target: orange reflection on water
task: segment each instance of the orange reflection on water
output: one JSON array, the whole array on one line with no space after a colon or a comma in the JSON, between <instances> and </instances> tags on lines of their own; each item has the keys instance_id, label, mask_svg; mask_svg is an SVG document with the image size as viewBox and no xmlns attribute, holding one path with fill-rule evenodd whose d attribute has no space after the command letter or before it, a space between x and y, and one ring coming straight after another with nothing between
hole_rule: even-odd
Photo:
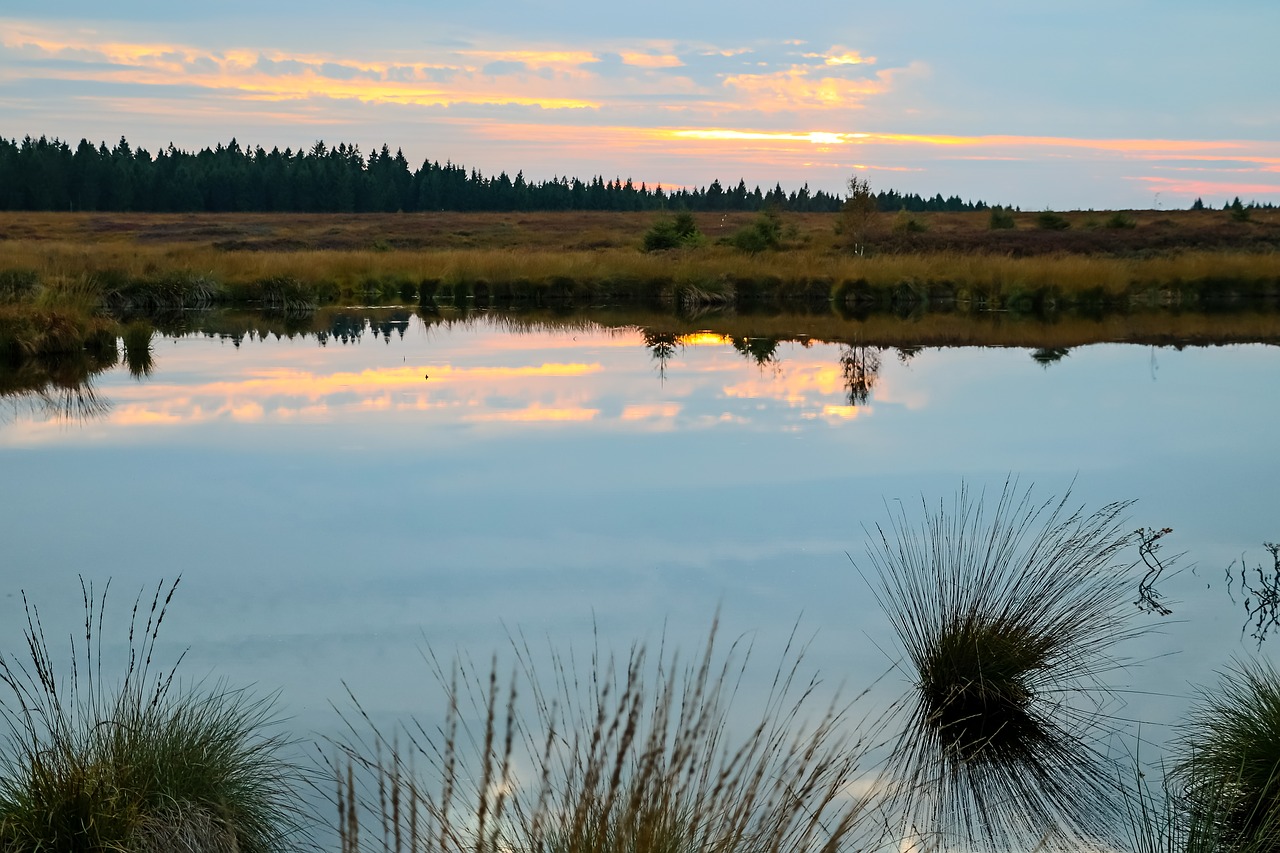
<instances>
[{"instance_id":1,"label":"orange reflection on water","mask_svg":"<svg viewBox=\"0 0 1280 853\"><path fill-rule=\"evenodd\" d=\"M670 420L676 418L682 410L682 406L677 403L660 403L656 404L631 404L626 406L621 413L621 420L625 422L660 420Z\"/></svg>"},{"instance_id":2,"label":"orange reflection on water","mask_svg":"<svg viewBox=\"0 0 1280 853\"><path fill-rule=\"evenodd\" d=\"M732 339L723 335L710 332L699 332L678 336L675 341L683 346L724 346L732 343Z\"/></svg>"},{"instance_id":3,"label":"orange reflection on water","mask_svg":"<svg viewBox=\"0 0 1280 853\"><path fill-rule=\"evenodd\" d=\"M536 402L523 409L489 412L465 416L464 420L471 422L520 422L524 423L539 422L577 422L594 420L599 413L598 409L578 407L548 407Z\"/></svg>"},{"instance_id":4,"label":"orange reflection on water","mask_svg":"<svg viewBox=\"0 0 1280 853\"><path fill-rule=\"evenodd\" d=\"M762 375L723 387L723 392L727 397L736 398L769 399L781 400L794 407L823 405L822 399L840 395L844 387L844 380L839 366L816 363L799 363L783 366L773 375Z\"/></svg>"},{"instance_id":5,"label":"orange reflection on water","mask_svg":"<svg viewBox=\"0 0 1280 853\"><path fill-rule=\"evenodd\" d=\"M185 429L257 424L331 424L354 429L392 429L407 424L518 429L521 425L558 424L652 432L775 422L778 428L793 429L814 423L837 424L863 418L871 411L867 393L855 400L841 359L834 347L776 346L763 354L743 351L741 340L704 330L668 339L675 349L664 357L637 331L574 329L561 333L510 334L481 326L424 339L429 350L409 349L400 365L359 368L386 357L381 350L277 346L268 340L252 343L233 356L218 343L183 341L157 363L156 379L139 383L117 374L101 392L114 403L100 418L70 433L56 417L34 415L0 427L0 446L83 441L149 440ZM895 400L893 392L877 379L873 384L876 401L916 409L919 399ZM417 347L411 335L402 346ZM571 357L552 361L557 351ZM910 383L898 392L912 394Z\"/></svg>"}]
</instances>

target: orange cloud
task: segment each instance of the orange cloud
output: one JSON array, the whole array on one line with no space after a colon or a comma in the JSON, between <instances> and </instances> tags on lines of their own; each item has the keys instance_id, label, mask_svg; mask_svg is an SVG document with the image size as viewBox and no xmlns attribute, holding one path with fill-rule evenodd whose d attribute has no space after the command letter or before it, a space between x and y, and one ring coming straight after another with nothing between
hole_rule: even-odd
<instances>
[{"instance_id":1,"label":"orange cloud","mask_svg":"<svg viewBox=\"0 0 1280 853\"><path fill-rule=\"evenodd\" d=\"M1239 196L1248 201L1250 197L1263 196L1270 197L1280 192L1280 184L1267 184L1242 182L1200 180L1193 178L1171 178L1159 176L1141 176L1133 179L1146 184L1153 190L1205 197L1228 197Z\"/></svg>"},{"instance_id":2,"label":"orange cloud","mask_svg":"<svg viewBox=\"0 0 1280 853\"><path fill-rule=\"evenodd\" d=\"M859 109L867 97L888 92L889 80L883 71L874 78L856 79L811 76L811 67L796 65L786 70L762 74L739 74L726 77L723 83L747 96L749 108L767 112L803 109Z\"/></svg>"},{"instance_id":3,"label":"orange cloud","mask_svg":"<svg viewBox=\"0 0 1280 853\"><path fill-rule=\"evenodd\" d=\"M549 69L571 76L599 58L586 51L529 50L460 52L451 55L460 61L442 63L366 61L344 57L239 50L209 51L178 44L120 42L79 34L48 33L9 26L0 32L0 43L51 58L76 59L115 67L91 69L94 80L157 86L180 83L261 100L278 101L314 98L349 99L365 102L447 107L462 104L511 104L556 109L578 109L600 106L599 100L557 92L558 79L512 73L497 78L484 74L478 62L516 62L530 69ZM42 76L70 80L83 79L87 71L73 66L42 70ZM445 71L448 81L436 79Z\"/></svg>"},{"instance_id":4,"label":"orange cloud","mask_svg":"<svg viewBox=\"0 0 1280 853\"><path fill-rule=\"evenodd\" d=\"M599 62L600 58L591 52L571 50L524 50L478 51L469 50L458 52L462 56L475 58L485 62L516 62L535 69L542 68L560 71L573 71L590 64Z\"/></svg>"},{"instance_id":5,"label":"orange cloud","mask_svg":"<svg viewBox=\"0 0 1280 853\"><path fill-rule=\"evenodd\" d=\"M848 135L821 131L794 132L776 131L750 131L719 129L686 129L668 131L672 137L680 139L720 141L739 141L790 142L826 145L844 144Z\"/></svg>"},{"instance_id":6,"label":"orange cloud","mask_svg":"<svg viewBox=\"0 0 1280 853\"><path fill-rule=\"evenodd\" d=\"M826 54L818 53L805 53L804 58L822 59L827 66L859 65L864 64L876 64L876 57L864 57L860 52L841 47L832 47Z\"/></svg>"},{"instance_id":7,"label":"orange cloud","mask_svg":"<svg viewBox=\"0 0 1280 853\"><path fill-rule=\"evenodd\" d=\"M628 51L623 51L619 54L624 64L636 67L647 68L668 68L683 67L685 63L677 56L670 54L657 54Z\"/></svg>"}]
</instances>

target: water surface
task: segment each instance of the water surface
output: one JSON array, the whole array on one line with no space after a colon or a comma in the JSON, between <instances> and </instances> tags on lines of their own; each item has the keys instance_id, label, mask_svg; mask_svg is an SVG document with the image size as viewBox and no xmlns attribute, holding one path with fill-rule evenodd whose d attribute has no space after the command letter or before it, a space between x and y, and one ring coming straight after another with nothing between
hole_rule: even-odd
<instances>
[{"instance_id":1,"label":"water surface","mask_svg":"<svg viewBox=\"0 0 1280 853\"><path fill-rule=\"evenodd\" d=\"M273 690L299 730L331 730L344 682L377 714L421 713L440 704L419 655L424 644L486 660L514 634L577 649L666 637L693 650L719 610L723 637L749 636L768 666L795 624L812 642L808 661L830 679L859 688L887 672L899 651L854 561L865 553L868 531L901 502L946 499L964 482L996 490L1011 473L1046 499L1072 488L1074 501L1090 508L1130 499L1132 527L1173 527L1163 554L1186 550L1181 573L1161 585L1174 615L1138 618L1159 631L1126 649L1140 665L1118 676L1133 691L1123 715L1166 723L1185 707L1184 696L1234 656L1255 653L1240 600L1230 598L1223 571L1234 561L1271 565L1262 543L1280 538L1280 457L1274 445L1280 348L1260 344L1180 349L1111 344L1046 354L1020 348L875 349L803 339L779 344L729 340L711 332L679 338L586 323L528 328L484 318L428 326L408 315L376 331L358 323L326 337L157 337L152 343L153 371L137 379L122 365L94 379L94 416L67 418L52 408L8 400L0 420L1 638L10 650L22 626L20 589L41 607L51 636L66 636L80 615L78 573L100 585L112 577L119 605L160 578L183 577L164 636L171 651L190 646L185 672ZM885 696L901 692L904 676L891 674L876 687Z\"/></svg>"}]
</instances>

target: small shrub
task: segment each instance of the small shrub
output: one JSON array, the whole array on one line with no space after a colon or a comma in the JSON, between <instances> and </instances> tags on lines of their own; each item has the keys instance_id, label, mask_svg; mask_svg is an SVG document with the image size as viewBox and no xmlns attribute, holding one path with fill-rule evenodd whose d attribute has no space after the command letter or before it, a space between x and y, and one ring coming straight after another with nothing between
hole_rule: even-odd
<instances>
[{"instance_id":1,"label":"small shrub","mask_svg":"<svg viewBox=\"0 0 1280 853\"><path fill-rule=\"evenodd\" d=\"M893 226L893 230L898 233L923 233L928 231L928 224L922 220L917 218L911 213L904 208L899 211L895 216Z\"/></svg>"},{"instance_id":2,"label":"small shrub","mask_svg":"<svg viewBox=\"0 0 1280 853\"><path fill-rule=\"evenodd\" d=\"M1104 227L1108 229L1131 229L1136 228L1137 223L1134 218L1121 211L1115 211L1104 223Z\"/></svg>"},{"instance_id":3,"label":"small shrub","mask_svg":"<svg viewBox=\"0 0 1280 853\"><path fill-rule=\"evenodd\" d=\"M1044 230L1066 230L1070 228L1070 221L1056 212L1047 210L1037 215L1036 222L1038 228Z\"/></svg>"},{"instance_id":4,"label":"small shrub","mask_svg":"<svg viewBox=\"0 0 1280 853\"><path fill-rule=\"evenodd\" d=\"M1012 212L1005 208L997 206L991 209L989 221L989 228L992 230L1004 230L1013 229L1017 226Z\"/></svg>"},{"instance_id":5,"label":"small shrub","mask_svg":"<svg viewBox=\"0 0 1280 853\"><path fill-rule=\"evenodd\" d=\"M752 223L737 230L729 239L729 243L738 250L752 254L780 248L782 236L782 227L780 215L775 209L767 208L760 213Z\"/></svg>"},{"instance_id":6,"label":"small shrub","mask_svg":"<svg viewBox=\"0 0 1280 853\"><path fill-rule=\"evenodd\" d=\"M1244 206L1239 197L1236 197L1229 208L1229 215L1231 220L1235 222L1247 222L1250 218L1250 210Z\"/></svg>"},{"instance_id":7,"label":"small shrub","mask_svg":"<svg viewBox=\"0 0 1280 853\"><path fill-rule=\"evenodd\" d=\"M643 240L643 248L646 252L697 246L703 241L692 214L684 210L671 218L660 218L645 234Z\"/></svg>"}]
</instances>

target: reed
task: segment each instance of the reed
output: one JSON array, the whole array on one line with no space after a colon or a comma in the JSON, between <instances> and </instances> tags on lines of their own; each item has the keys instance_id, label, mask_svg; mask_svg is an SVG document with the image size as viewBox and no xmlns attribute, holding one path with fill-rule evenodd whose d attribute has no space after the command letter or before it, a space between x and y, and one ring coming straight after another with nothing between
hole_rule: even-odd
<instances>
[{"instance_id":1,"label":"reed","mask_svg":"<svg viewBox=\"0 0 1280 853\"><path fill-rule=\"evenodd\" d=\"M147 853L178 850L259 853L283 849L301 836L302 827L295 793L300 777L294 766L282 757L283 739L263 733L271 718L271 704L230 688L183 687L177 680L177 663L164 670L156 658L158 636L178 583L158 585L149 602L141 593L132 606L123 674L111 673L103 651L106 590L99 596L82 580L84 623L81 637L73 637L68 671L57 666L36 607L26 604L26 659L10 656L0 659L0 719L8 737L0 756L0 849L19 851L79 851L126 850Z\"/></svg>"},{"instance_id":2,"label":"reed","mask_svg":"<svg viewBox=\"0 0 1280 853\"><path fill-rule=\"evenodd\" d=\"M818 682L802 676L794 645L789 645L755 720L741 727L727 715L748 664L749 650L734 644L724 656L716 651L714 629L701 656L686 665L664 647L655 658L638 646L617 662L593 652L588 669L577 667L572 656L553 655L550 671L537 672L527 645L516 644L517 660L510 681L500 676L496 659L485 672L462 660L447 667L430 655L445 708L441 724L409 723L388 736L359 711L349 723L353 738L339 745L339 758L331 762L343 850L446 851L541 851L545 853L779 853L850 850L878 831L871 795L858 787L871 743L851 718L851 705L834 697L822 703Z\"/></svg>"},{"instance_id":3,"label":"reed","mask_svg":"<svg viewBox=\"0 0 1280 853\"><path fill-rule=\"evenodd\" d=\"M949 506L922 504L923 520L915 523L900 509L887 528L877 526L868 561L879 579L872 584L904 647L914 688L901 706L906 720L889 762L901 832L947 849L994 850L1065 849L1116 843L1122 836L1124 803L1115 766L1093 746L1106 725L1099 714L1110 698L1103 677L1119 666L1114 646L1137 631L1131 624L1132 566L1117 561L1131 537L1122 531L1125 503L1113 503L1091 514L1067 508L1067 499L1039 503L1008 480L993 508L963 487Z\"/></svg>"}]
</instances>

